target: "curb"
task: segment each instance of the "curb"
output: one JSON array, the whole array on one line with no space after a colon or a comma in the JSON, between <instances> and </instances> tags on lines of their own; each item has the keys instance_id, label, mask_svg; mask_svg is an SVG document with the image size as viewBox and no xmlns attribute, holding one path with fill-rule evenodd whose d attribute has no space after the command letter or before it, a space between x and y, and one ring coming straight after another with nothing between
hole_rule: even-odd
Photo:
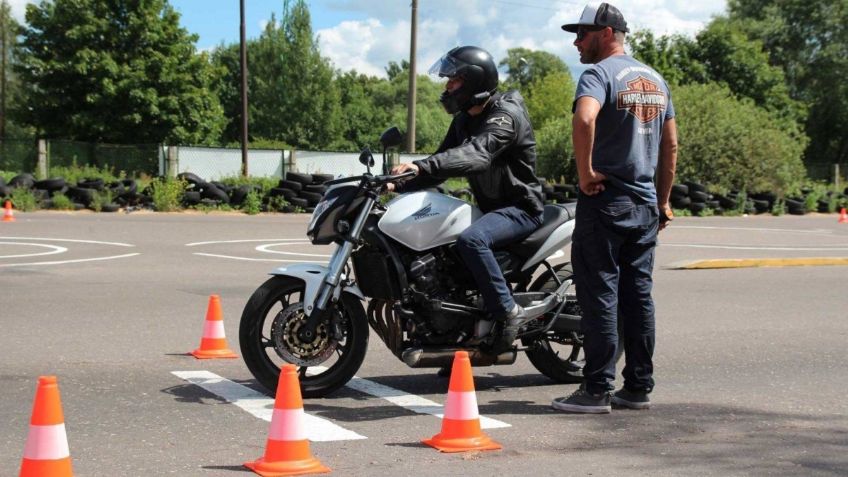
<instances>
[{"instance_id":1,"label":"curb","mask_svg":"<svg viewBox=\"0 0 848 477\"><path fill-rule=\"evenodd\" d=\"M754 258L732 259L716 259L676 262L663 267L667 269L682 270L710 269L745 268L778 267L817 266L844 266L848 265L848 257L808 257L806 258Z\"/></svg>"}]
</instances>

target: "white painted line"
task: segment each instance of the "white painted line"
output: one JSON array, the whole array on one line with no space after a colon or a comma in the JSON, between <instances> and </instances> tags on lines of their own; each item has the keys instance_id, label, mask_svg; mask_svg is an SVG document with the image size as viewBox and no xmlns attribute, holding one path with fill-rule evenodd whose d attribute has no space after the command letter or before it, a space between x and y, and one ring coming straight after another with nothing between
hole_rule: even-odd
<instances>
[{"instance_id":1,"label":"white painted line","mask_svg":"<svg viewBox=\"0 0 848 477\"><path fill-rule=\"evenodd\" d=\"M205 253L201 253L193 253L193 255L212 257L229 259L236 260L250 261L267 262L291 262L312 263L316 263L316 260L306 260L284 259L251 258L245 257L240 257L216 254ZM326 260L324 261L317 261L317 263L324 263L328 261Z\"/></svg>"},{"instance_id":2,"label":"white painted line","mask_svg":"<svg viewBox=\"0 0 848 477\"><path fill-rule=\"evenodd\" d=\"M848 247L837 246L833 247L787 247L765 246L747 246L727 245L695 244L675 244L661 243L660 246L665 247L696 248L713 249L740 250L755 250L778 251L839 251L848 250Z\"/></svg>"},{"instance_id":3,"label":"white painted line","mask_svg":"<svg viewBox=\"0 0 848 477\"><path fill-rule=\"evenodd\" d=\"M291 243L274 243L258 246L254 249L261 252L276 254L291 255L312 257L329 258L333 255L316 254L312 254L295 252L288 252L272 250L269 250L269 247L272 247L288 245L313 245L309 242L295 242Z\"/></svg>"},{"instance_id":4,"label":"white painted line","mask_svg":"<svg viewBox=\"0 0 848 477\"><path fill-rule=\"evenodd\" d=\"M126 258L140 255L140 253L131 253L133 254L119 255L115 256L101 257L82 259L60 261L48 262L17 263L13 264L0 264L0 267L10 267L31 266L52 265L56 265L72 263L77 263L93 261L99 261Z\"/></svg>"},{"instance_id":5,"label":"white painted line","mask_svg":"<svg viewBox=\"0 0 848 477\"><path fill-rule=\"evenodd\" d=\"M303 238L297 239L273 238L275 239L246 239L236 240L214 241L210 241L190 243L184 246L190 247L202 245L217 244L235 243L258 242L277 242L286 241L284 242L296 241L303 242L304 240Z\"/></svg>"},{"instance_id":6,"label":"white painted line","mask_svg":"<svg viewBox=\"0 0 848 477\"><path fill-rule=\"evenodd\" d=\"M182 379L198 386L218 396L260 419L270 422L273 411L274 400L261 393L207 371L175 371L171 373ZM306 436L310 441L319 442L366 439L366 437L341 427L325 419L305 413L304 415Z\"/></svg>"},{"instance_id":7,"label":"white painted line","mask_svg":"<svg viewBox=\"0 0 848 477\"><path fill-rule=\"evenodd\" d=\"M714 230L732 230L749 231L772 232L788 233L811 234L825 234L832 235L834 231L827 229L815 229L809 230L787 229L764 228L746 227L734 227L712 226L698 226L680 225L674 224L674 229L691 229Z\"/></svg>"},{"instance_id":8,"label":"white painted line","mask_svg":"<svg viewBox=\"0 0 848 477\"><path fill-rule=\"evenodd\" d=\"M45 252L16 255L10 255L0 256L0 259L17 258L32 257L50 255L63 253L67 251L67 248L53 245L21 242L0 242L0 245L14 245L38 247L47 248L52 250Z\"/></svg>"},{"instance_id":9,"label":"white painted line","mask_svg":"<svg viewBox=\"0 0 848 477\"><path fill-rule=\"evenodd\" d=\"M135 247L131 244L112 242L110 242L87 240L67 239L48 238L34 237L0 237L0 239L5 240L28 240L51 241L82 243L94 244L109 245L125 247Z\"/></svg>"},{"instance_id":10,"label":"white painted line","mask_svg":"<svg viewBox=\"0 0 848 477\"><path fill-rule=\"evenodd\" d=\"M403 391L355 376L346 385L347 387L388 401L398 406L402 407L419 414L427 414L442 418L444 415L444 407L437 403L416 395L409 394ZM481 428L486 429L491 429L511 427L510 424L494 419L483 416L479 416ZM317 367L310 367L309 370L319 374L325 368Z\"/></svg>"}]
</instances>

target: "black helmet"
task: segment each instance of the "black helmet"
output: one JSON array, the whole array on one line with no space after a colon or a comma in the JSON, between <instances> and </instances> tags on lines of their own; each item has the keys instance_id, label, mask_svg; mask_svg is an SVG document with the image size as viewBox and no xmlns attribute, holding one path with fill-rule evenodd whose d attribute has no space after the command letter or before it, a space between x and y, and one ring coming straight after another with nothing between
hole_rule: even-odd
<instances>
[{"instance_id":1,"label":"black helmet","mask_svg":"<svg viewBox=\"0 0 848 477\"><path fill-rule=\"evenodd\" d=\"M451 50L430 67L429 74L444 77L453 77L458 76L463 78L463 86L452 93L445 91L441 96L440 100L448 113L453 114L470 109L471 107L485 103L491 95L495 93L498 85L498 71L491 55L485 50L472 46L462 46Z\"/></svg>"}]
</instances>

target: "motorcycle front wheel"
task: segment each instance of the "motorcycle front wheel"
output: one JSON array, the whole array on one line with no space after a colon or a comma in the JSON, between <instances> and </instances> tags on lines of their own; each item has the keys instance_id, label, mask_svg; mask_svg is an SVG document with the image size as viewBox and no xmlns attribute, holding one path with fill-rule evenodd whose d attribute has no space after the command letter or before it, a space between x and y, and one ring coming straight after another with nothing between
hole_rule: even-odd
<instances>
[{"instance_id":1,"label":"motorcycle front wheel","mask_svg":"<svg viewBox=\"0 0 848 477\"><path fill-rule=\"evenodd\" d=\"M525 352L529 360L537 370L558 383L580 383L583 379L582 373L585 360L583 350L582 335L576 332L565 333L548 332L544 335L530 339L523 339L523 344L528 347ZM531 291L538 291L552 293L558 288L558 284L550 272L545 272L527 289ZM573 285L566 291L567 301L563 313L583 316L577 304ZM570 263L563 263L553 267L560 282L572 281L574 276ZM615 361L618 362L623 353L623 342L619 323L619 342Z\"/></svg>"},{"instance_id":2,"label":"motorcycle front wheel","mask_svg":"<svg viewBox=\"0 0 848 477\"><path fill-rule=\"evenodd\" d=\"M302 396L306 398L323 397L347 383L352 378L363 362L367 348L368 334L367 319L361 305L345 307L342 299L333 305L330 321L319 325L314 342L305 343L298 338L297 332L307 319L303 311L304 283L296 278L283 276L273 276L255 291L245 306L241 319L239 333L240 347L245 364L260 384L272 392L276 392L281 366L289 362L297 366Z\"/></svg>"}]
</instances>

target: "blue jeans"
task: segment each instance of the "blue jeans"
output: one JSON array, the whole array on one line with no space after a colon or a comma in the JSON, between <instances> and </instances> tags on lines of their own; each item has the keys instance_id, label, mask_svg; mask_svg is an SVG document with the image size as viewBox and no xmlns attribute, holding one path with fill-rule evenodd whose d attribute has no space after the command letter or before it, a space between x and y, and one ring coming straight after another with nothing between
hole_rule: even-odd
<instances>
[{"instance_id":1,"label":"blue jeans","mask_svg":"<svg viewBox=\"0 0 848 477\"><path fill-rule=\"evenodd\" d=\"M657 241L659 214L657 204L641 203L609 187L596 196L579 195L572 249L572 260L578 302L583 313L582 328L586 361L583 371L586 390L592 394L613 390L620 320L625 353L624 387L631 391L650 392L654 387L652 358L655 344L655 326L654 305L651 295L654 252Z\"/></svg>"},{"instance_id":2,"label":"blue jeans","mask_svg":"<svg viewBox=\"0 0 848 477\"><path fill-rule=\"evenodd\" d=\"M470 270L482 295L486 311L498 318L511 311L515 304L510 289L494 256L492 249L504 247L524 239L541 225L543 218L542 214L534 217L515 206L495 210L485 214L462 233L457 240L457 251Z\"/></svg>"}]
</instances>

